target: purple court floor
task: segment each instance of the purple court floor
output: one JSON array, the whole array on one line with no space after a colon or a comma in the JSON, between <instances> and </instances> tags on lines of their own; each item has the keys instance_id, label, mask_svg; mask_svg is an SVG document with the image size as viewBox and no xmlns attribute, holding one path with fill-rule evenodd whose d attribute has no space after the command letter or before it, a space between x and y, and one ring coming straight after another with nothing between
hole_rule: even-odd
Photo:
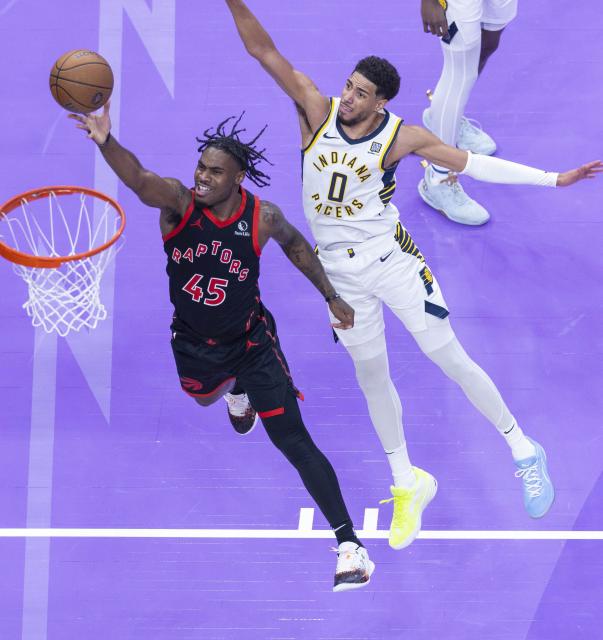
<instances>
[{"instance_id":1,"label":"purple court floor","mask_svg":"<svg viewBox=\"0 0 603 640\"><path fill-rule=\"evenodd\" d=\"M468 352L491 374L523 428L546 446L558 495L549 516L535 523L524 514L520 489L506 445L457 388L426 360L390 313L387 327L392 375L402 398L411 459L439 478L438 497L425 513L424 536L403 552L391 551L384 536L389 523L389 470L344 350L333 343L322 300L275 246L265 248L262 266L262 296L277 318L282 343L298 386L304 391L303 415L314 437L336 467L349 508L378 567L368 588L353 594L331 593L335 558L325 522L317 512L310 527L312 503L294 472L258 428L244 440L230 429L223 403L202 411L180 391L169 346L170 309L157 211L143 207L114 177L50 96L46 80L53 61L66 50L87 47L101 52L113 66L117 82L112 107L114 135L155 172L190 182L197 158L195 135L244 109L249 133L269 124L264 140L271 160L272 186L260 194L278 203L293 222L309 236L302 212L297 123L294 107L242 48L224 3L165 0L34 1L0 0L0 50L3 61L0 140L1 202L22 190L48 184L81 184L116 194L128 214L127 241L102 289L111 316L96 331L58 340L33 328L21 307L26 291L8 263L0 262L0 574L0 640L138 639L169 640L374 640L403 638L457 640L594 640L603 638L603 534L602 339L601 180L562 190L465 183L466 190L489 209L493 220L482 229L456 226L423 204L415 189L423 171L415 157L400 164L395 200L405 224L441 282L457 334ZM472 94L468 110L499 143L499 156L554 170L569 169L602 156L601 12L570 0L524 2ZM383 3L249 0L285 54L327 93L337 95L358 58L374 53L391 59L402 73L402 91L389 107L410 123L419 123L427 89L435 86L442 58L437 40L422 33L418 1ZM264 530L288 530L290 537L253 537Z\"/></svg>"}]
</instances>

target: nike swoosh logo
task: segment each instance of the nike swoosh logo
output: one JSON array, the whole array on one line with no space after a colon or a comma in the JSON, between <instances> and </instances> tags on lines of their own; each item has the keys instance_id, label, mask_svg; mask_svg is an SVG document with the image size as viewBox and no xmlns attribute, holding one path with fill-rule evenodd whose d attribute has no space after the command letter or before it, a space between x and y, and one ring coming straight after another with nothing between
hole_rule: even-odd
<instances>
[{"instance_id":1,"label":"nike swoosh logo","mask_svg":"<svg viewBox=\"0 0 603 640\"><path fill-rule=\"evenodd\" d=\"M385 256L380 258L380 261L383 262L384 262L390 257L394 250L392 250Z\"/></svg>"},{"instance_id":2,"label":"nike swoosh logo","mask_svg":"<svg viewBox=\"0 0 603 640\"><path fill-rule=\"evenodd\" d=\"M331 139L339 139L339 137L337 136L331 136L325 133L323 136L324 138Z\"/></svg>"}]
</instances>

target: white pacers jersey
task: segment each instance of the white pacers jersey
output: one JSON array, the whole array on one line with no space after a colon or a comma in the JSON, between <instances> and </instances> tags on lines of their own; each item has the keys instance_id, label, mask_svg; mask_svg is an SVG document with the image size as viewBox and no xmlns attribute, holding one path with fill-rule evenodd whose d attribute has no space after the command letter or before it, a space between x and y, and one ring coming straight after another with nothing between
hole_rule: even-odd
<instances>
[{"instance_id":1,"label":"white pacers jersey","mask_svg":"<svg viewBox=\"0 0 603 640\"><path fill-rule=\"evenodd\" d=\"M399 216L397 209L390 201L396 188L395 166L385 170L382 164L394 141L402 123L400 118L387 111L381 124L370 134L357 140L351 139L346 135L338 121L339 98L330 98L330 113L309 144L303 152L303 201L305 215L320 250L332 250L363 242L377 236L393 236Z\"/></svg>"}]
</instances>

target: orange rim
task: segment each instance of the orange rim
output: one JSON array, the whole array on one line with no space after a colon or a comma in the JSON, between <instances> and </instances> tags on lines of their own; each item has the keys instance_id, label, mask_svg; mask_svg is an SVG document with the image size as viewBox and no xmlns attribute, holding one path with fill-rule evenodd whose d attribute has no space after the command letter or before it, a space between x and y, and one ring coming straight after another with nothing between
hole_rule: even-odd
<instances>
[{"instance_id":1,"label":"orange rim","mask_svg":"<svg viewBox=\"0 0 603 640\"><path fill-rule=\"evenodd\" d=\"M115 244L124 231L126 222L125 214L120 204L114 199L99 191L85 187L71 186L47 186L21 193L15 196L0 206L0 220L23 203L47 197L52 193L56 196L77 194L81 193L95 197L112 205L119 215L121 220L120 227L112 238L103 244L88 251L69 256L41 257L19 251L0 241L0 256L12 262L23 266L35 268L56 268L67 262L76 261L99 254Z\"/></svg>"}]
</instances>

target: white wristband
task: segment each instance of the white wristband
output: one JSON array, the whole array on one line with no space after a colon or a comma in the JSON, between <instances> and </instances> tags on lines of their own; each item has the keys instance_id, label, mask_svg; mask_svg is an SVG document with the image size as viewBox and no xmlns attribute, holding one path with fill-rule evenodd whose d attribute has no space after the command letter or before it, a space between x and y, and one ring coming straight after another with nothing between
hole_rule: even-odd
<instances>
[{"instance_id":1,"label":"white wristband","mask_svg":"<svg viewBox=\"0 0 603 640\"><path fill-rule=\"evenodd\" d=\"M468 158L467 165L461 173L481 181L505 184L519 184L555 187L557 183L558 173L546 172L532 167L489 156L468 152Z\"/></svg>"}]
</instances>

